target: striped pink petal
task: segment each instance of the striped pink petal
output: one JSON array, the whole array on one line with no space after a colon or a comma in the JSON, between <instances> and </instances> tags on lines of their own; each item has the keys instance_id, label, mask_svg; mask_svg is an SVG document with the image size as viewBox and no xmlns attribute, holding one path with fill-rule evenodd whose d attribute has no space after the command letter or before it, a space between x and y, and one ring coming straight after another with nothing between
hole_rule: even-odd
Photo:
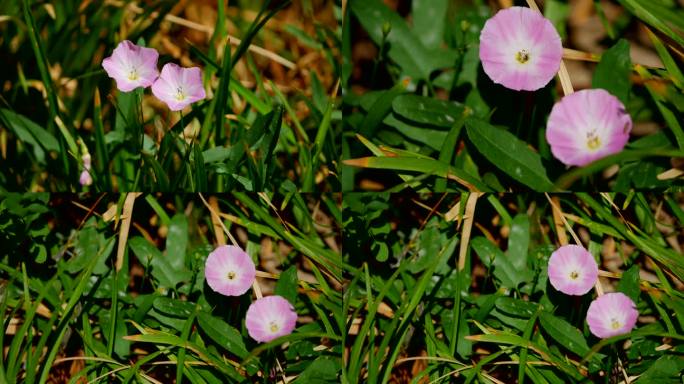
<instances>
[{"instance_id":1,"label":"striped pink petal","mask_svg":"<svg viewBox=\"0 0 684 384\"><path fill-rule=\"evenodd\" d=\"M556 289L568 295L583 295L590 291L594 285L598 277L598 266L592 255L583 247L576 245L565 245L553 252L548 263L548 275L552 286Z\"/></svg>"},{"instance_id":2,"label":"striped pink petal","mask_svg":"<svg viewBox=\"0 0 684 384\"><path fill-rule=\"evenodd\" d=\"M246 314L246 325L249 335L255 340L259 342L268 342L282 336L292 333L296 325L297 315L292 305L285 298L276 295L261 298L251 304Z\"/></svg>"},{"instance_id":3,"label":"striped pink petal","mask_svg":"<svg viewBox=\"0 0 684 384\"><path fill-rule=\"evenodd\" d=\"M559 70L562 57L562 46L560 37L552 23L537 12L525 7L511 7L500 11L486 22L480 34L480 44L479 55L485 72L494 82L514 90L526 90L531 91L539 89L547 85Z\"/></svg>"}]
</instances>

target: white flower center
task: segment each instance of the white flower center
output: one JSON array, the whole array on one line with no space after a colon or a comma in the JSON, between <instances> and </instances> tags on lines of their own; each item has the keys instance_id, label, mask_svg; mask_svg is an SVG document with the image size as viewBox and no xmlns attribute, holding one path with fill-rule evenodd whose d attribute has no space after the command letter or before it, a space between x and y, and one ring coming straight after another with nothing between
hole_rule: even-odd
<instances>
[{"instance_id":1,"label":"white flower center","mask_svg":"<svg viewBox=\"0 0 684 384\"><path fill-rule=\"evenodd\" d=\"M587 148L592 151L594 151L601 147L601 141L595 130L591 130L593 131L588 132L586 136L587 141L586 142Z\"/></svg>"},{"instance_id":2,"label":"white flower center","mask_svg":"<svg viewBox=\"0 0 684 384\"><path fill-rule=\"evenodd\" d=\"M622 325L620 321L619 321L615 318L611 318L611 327L613 330L617 330L617 329L621 328Z\"/></svg>"},{"instance_id":3,"label":"white flower center","mask_svg":"<svg viewBox=\"0 0 684 384\"><path fill-rule=\"evenodd\" d=\"M530 52L526 49L522 49L516 53L516 59L519 63L524 64L528 62L530 58Z\"/></svg>"},{"instance_id":4,"label":"white flower center","mask_svg":"<svg viewBox=\"0 0 684 384\"><path fill-rule=\"evenodd\" d=\"M183 101L187 96L182 86L178 86L176 90L177 91L175 97L177 101Z\"/></svg>"},{"instance_id":5,"label":"white flower center","mask_svg":"<svg viewBox=\"0 0 684 384\"><path fill-rule=\"evenodd\" d=\"M128 79L131 81L134 81L139 79L139 75L137 69L138 68L131 68L129 71L128 75Z\"/></svg>"},{"instance_id":6,"label":"white flower center","mask_svg":"<svg viewBox=\"0 0 684 384\"><path fill-rule=\"evenodd\" d=\"M279 325L274 321L273 321L269 323L270 331L274 333L278 331L279 329Z\"/></svg>"}]
</instances>

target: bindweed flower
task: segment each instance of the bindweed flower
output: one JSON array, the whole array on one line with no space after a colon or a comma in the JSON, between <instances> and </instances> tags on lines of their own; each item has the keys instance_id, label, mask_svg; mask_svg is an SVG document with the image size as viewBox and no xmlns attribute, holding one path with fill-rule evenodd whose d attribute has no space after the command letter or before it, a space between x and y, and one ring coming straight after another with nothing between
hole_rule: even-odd
<instances>
[{"instance_id":1,"label":"bindweed flower","mask_svg":"<svg viewBox=\"0 0 684 384\"><path fill-rule=\"evenodd\" d=\"M152 91L155 96L166 103L172 111L179 111L189 105L206 97L205 91L202 85L201 71L198 67L184 68L172 63L166 63L162 69L160 77L156 80L152 86Z\"/></svg>"},{"instance_id":2,"label":"bindweed flower","mask_svg":"<svg viewBox=\"0 0 684 384\"><path fill-rule=\"evenodd\" d=\"M91 185L93 181L91 176L89 170L85 169L81 172L79 179L79 183L83 186L87 186Z\"/></svg>"},{"instance_id":3,"label":"bindweed flower","mask_svg":"<svg viewBox=\"0 0 684 384\"><path fill-rule=\"evenodd\" d=\"M205 277L208 284L212 290L227 296L238 296L243 294L248 290L255 280L256 270L255 265L251 258L239 247L227 245L221 245L208 255L205 265Z\"/></svg>"},{"instance_id":4,"label":"bindweed flower","mask_svg":"<svg viewBox=\"0 0 684 384\"><path fill-rule=\"evenodd\" d=\"M629 297L622 293L617 292L615 293L607 293L595 299L590 305L587 312L587 320L591 333L600 338L606 338L630 332L635 326L638 316L635 304Z\"/></svg>"},{"instance_id":5,"label":"bindweed flower","mask_svg":"<svg viewBox=\"0 0 684 384\"><path fill-rule=\"evenodd\" d=\"M584 295L592 288L598 277L598 266L592 255L583 247L576 245L565 245L553 252L548 263L548 275L551 283L554 288L568 295Z\"/></svg>"},{"instance_id":6,"label":"bindweed flower","mask_svg":"<svg viewBox=\"0 0 684 384\"><path fill-rule=\"evenodd\" d=\"M575 92L564 97L558 102L553 107L548 120L546 135L547 140L551 147L552 154L559 160L567 165L583 166L608 155L620 152L627 143L632 126L632 121L623 104L614 96L602 89L592 89Z\"/></svg>"},{"instance_id":7,"label":"bindweed flower","mask_svg":"<svg viewBox=\"0 0 684 384\"><path fill-rule=\"evenodd\" d=\"M500 11L486 22L481 32L479 54L485 72L494 82L514 90L524 90L531 91L539 89L547 85L559 70L563 51L560 37L552 23L538 12L525 7L511 7Z\"/></svg>"},{"instance_id":8,"label":"bindweed flower","mask_svg":"<svg viewBox=\"0 0 684 384\"><path fill-rule=\"evenodd\" d=\"M274 295L259 299L252 303L248 309L246 315L246 325L249 335L255 340L259 342L268 342L278 337L290 334L296 326L297 315L291 303L281 296Z\"/></svg>"},{"instance_id":9,"label":"bindweed flower","mask_svg":"<svg viewBox=\"0 0 684 384\"><path fill-rule=\"evenodd\" d=\"M148 87L152 85L159 75L157 68L158 53L155 49L138 46L127 40L124 40L115 48L111 56L104 59L102 65L109 76L116 80L117 87L120 91L127 92L131 91L139 87Z\"/></svg>"}]
</instances>

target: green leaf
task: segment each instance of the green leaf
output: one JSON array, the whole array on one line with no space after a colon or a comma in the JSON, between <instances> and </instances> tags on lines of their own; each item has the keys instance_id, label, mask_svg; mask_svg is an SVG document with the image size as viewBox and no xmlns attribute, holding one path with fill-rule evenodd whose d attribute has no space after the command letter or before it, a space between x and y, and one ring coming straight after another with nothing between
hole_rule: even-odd
<instances>
[{"instance_id":1,"label":"green leaf","mask_svg":"<svg viewBox=\"0 0 684 384\"><path fill-rule=\"evenodd\" d=\"M182 269L185 264L185 257L188 240L188 225L186 216L180 212L172 217L168 230L166 244L166 257L169 264L175 269Z\"/></svg>"},{"instance_id":2,"label":"green leaf","mask_svg":"<svg viewBox=\"0 0 684 384\"><path fill-rule=\"evenodd\" d=\"M298 285L297 270L296 266L292 266L288 268L288 269L281 273L275 288L275 294L282 296L286 299L294 306L296 302L297 296L297 289Z\"/></svg>"},{"instance_id":3,"label":"green leaf","mask_svg":"<svg viewBox=\"0 0 684 384\"><path fill-rule=\"evenodd\" d=\"M585 339L580 331L564 320L554 316L547 312L541 312L539 317L540 323L545 331L562 346L572 352L579 356L585 356L590 350Z\"/></svg>"},{"instance_id":4,"label":"green leaf","mask_svg":"<svg viewBox=\"0 0 684 384\"><path fill-rule=\"evenodd\" d=\"M533 277L532 271L526 268L522 270L519 269L514 266L509 256L503 255L494 259L492 264L494 267L494 275L501 283L502 287L514 289L518 287L521 283L530 281Z\"/></svg>"},{"instance_id":5,"label":"green leaf","mask_svg":"<svg viewBox=\"0 0 684 384\"><path fill-rule=\"evenodd\" d=\"M502 258L506 257L505 255L499 248L486 238L482 236L474 237L470 242L471 248L475 251L484 265L488 268L492 265L493 260L497 258Z\"/></svg>"},{"instance_id":6,"label":"green leaf","mask_svg":"<svg viewBox=\"0 0 684 384\"><path fill-rule=\"evenodd\" d=\"M618 98L623 104L627 104L631 83L629 77L631 73L632 67L629 44L625 39L620 39L614 46L609 49L602 55L601 59L594 72L592 80L592 88L602 88Z\"/></svg>"},{"instance_id":7,"label":"green leaf","mask_svg":"<svg viewBox=\"0 0 684 384\"><path fill-rule=\"evenodd\" d=\"M539 304L509 297L501 297L496 299L495 306L503 312L513 315L525 318L531 317L537 310Z\"/></svg>"},{"instance_id":8,"label":"green leaf","mask_svg":"<svg viewBox=\"0 0 684 384\"><path fill-rule=\"evenodd\" d=\"M652 0L618 0L618 2L626 8L630 12L646 23L661 31L665 35L681 47L684 47L684 37L682 37L682 30L684 27L681 23L681 17L677 17L677 10L663 6ZM679 31L676 31L667 24L666 21L671 21L678 21Z\"/></svg>"},{"instance_id":9,"label":"green leaf","mask_svg":"<svg viewBox=\"0 0 684 384\"><path fill-rule=\"evenodd\" d=\"M43 164L45 161L45 151L59 151L59 144L56 138L46 130L38 125L28 118L8 109L0 108L0 116L9 129L13 131L20 140L32 146L37 160Z\"/></svg>"},{"instance_id":10,"label":"green leaf","mask_svg":"<svg viewBox=\"0 0 684 384\"><path fill-rule=\"evenodd\" d=\"M530 229L529 216L525 214L518 214L513 218L509 236L508 249L507 253L511 262L516 269L525 269L527 265L528 250L530 238Z\"/></svg>"},{"instance_id":11,"label":"green leaf","mask_svg":"<svg viewBox=\"0 0 684 384\"><path fill-rule=\"evenodd\" d=\"M482 155L512 178L537 191L552 191L556 189L553 184L548 178L538 153L532 151L525 143L509 132L495 127L484 121L474 118L467 118L466 123L468 136L470 140Z\"/></svg>"},{"instance_id":12,"label":"green leaf","mask_svg":"<svg viewBox=\"0 0 684 384\"><path fill-rule=\"evenodd\" d=\"M439 47L443 40L445 27L446 18L449 0L413 0L411 5L412 7L412 14L413 32L423 44L426 48L434 49Z\"/></svg>"},{"instance_id":13,"label":"green leaf","mask_svg":"<svg viewBox=\"0 0 684 384\"><path fill-rule=\"evenodd\" d=\"M465 108L462 104L455 102L409 94L405 94L395 98L392 104L394 112L407 119L415 122L442 127L451 127L458 119L462 118Z\"/></svg>"},{"instance_id":14,"label":"green leaf","mask_svg":"<svg viewBox=\"0 0 684 384\"><path fill-rule=\"evenodd\" d=\"M234 328L222 320L204 312L198 312L198 323L200 327L212 340L215 343L224 349L240 358L244 358L249 354L246 348L240 333Z\"/></svg>"},{"instance_id":15,"label":"green leaf","mask_svg":"<svg viewBox=\"0 0 684 384\"><path fill-rule=\"evenodd\" d=\"M165 314L183 318L187 318L194 312L195 308L195 304L177 299L173 299L165 297L157 297L153 303L154 308L160 312Z\"/></svg>"},{"instance_id":16,"label":"green leaf","mask_svg":"<svg viewBox=\"0 0 684 384\"><path fill-rule=\"evenodd\" d=\"M388 46L388 56L401 67L404 73L413 78L426 81L434 70L447 67L454 64L456 57L455 51L443 49L428 50L411 31L402 17L378 0L351 0L350 5L351 11L356 17L374 42L378 45L383 44L383 24L388 23L391 28L386 39Z\"/></svg>"},{"instance_id":17,"label":"green leaf","mask_svg":"<svg viewBox=\"0 0 684 384\"><path fill-rule=\"evenodd\" d=\"M295 384L326 384L339 383L340 381L339 377L342 366L341 359L328 356L320 356L309 365L292 383Z\"/></svg>"},{"instance_id":18,"label":"green leaf","mask_svg":"<svg viewBox=\"0 0 684 384\"><path fill-rule=\"evenodd\" d=\"M151 244L144 238L139 236L129 238L127 243L129 247L133 252L143 266L148 267L153 259L158 258L162 258L163 256L159 250Z\"/></svg>"},{"instance_id":19,"label":"green leaf","mask_svg":"<svg viewBox=\"0 0 684 384\"><path fill-rule=\"evenodd\" d=\"M622 274L621 278L618 285L618 290L626 295L632 299L634 303L638 303L640 293L639 272L639 266L635 264Z\"/></svg>"},{"instance_id":20,"label":"green leaf","mask_svg":"<svg viewBox=\"0 0 684 384\"><path fill-rule=\"evenodd\" d=\"M663 384L674 384L681 383L681 374L684 369L684 360L682 360L681 356L669 355L661 357L652 364L639 378L635 383L640 384L656 383Z\"/></svg>"},{"instance_id":21,"label":"green leaf","mask_svg":"<svg viewBox=\"0 0 684 384\"><path fill-rule=\"evenodd\" d=\"M367 157L363 158L346 160L343 162L348 165L367 168L388 169L399 171L408 171L424 173L455 180L461 184L471 189L488 192L490 189L480 181L469 174L465 172L433 159L418 158L412 157Z\"/></svg>"}]
</instances>

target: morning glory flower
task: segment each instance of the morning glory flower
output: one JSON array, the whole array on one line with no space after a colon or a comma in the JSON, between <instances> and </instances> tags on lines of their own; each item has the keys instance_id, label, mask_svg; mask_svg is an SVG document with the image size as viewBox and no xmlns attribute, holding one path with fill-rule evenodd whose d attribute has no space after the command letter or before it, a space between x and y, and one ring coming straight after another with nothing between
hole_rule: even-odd
<instances>
[{"instance_id":1,"label":"morning glory flower","mask_svg":"<svg viewBox=\"0 0 684 384\"><path fill-rule=\"evenodd\" d=\"M587 321L591 333L600 338L606 338L630 332L636 324L638 313L635 304L629 297L624 294L619 292L607 293L595 299L590 305L587 314Z\"/></svg>"},{"instance_id":2,"label":"morning glory flower","mask_svg":"<svg viewBox=\"0 0 684 384\"><path fill-rule=\"evenodd\" d=\"M155 96L166 103L172 111L179 111L194 102L204 99L206 96L202 83L201 72L198 67L184 68L172 63L166 63L162 69L160 77L156 80L152 86L152 91Z\"/></svg>"},{"instance_id":3,"label":"morning glory flower","mask_svg":"<svg viewBox=\"0 0 684 384\"><path fill-rule=\"evenodd\" d=\"M259 342L268 342L282 336L290 334L294 329L296 324L297 316L293 306L285 298L275 295L261 298L252 303L248 309L246 315L246 325L249 335L255 340Z\"/></svg>"},{"instance_id":4,"label":"morning glory flower","mask_svg":"<svg viewBox=\"0 0 684 384\"><path fill-rule=\"evenodd\" d=\"M565 245L553 252L548 262L548 275L552 286L556 289L568 295L583 295L590 291L594 285L598 277L598 266L592 255L583 247L576 245Z\"/></svg>"},{"instance_id":5,"label":"morning glory flower","mask_svg":"<svg viewBox=\"0 0 684 384\"><path fill-rule=\"evenodd\" d=\"M564 97L554 105L550 114L547 125L546 138L551 147L552 155L568 166L583 166L603 157L620 152L628 141L630 132L632 128L632 121L623 104L614 96L602 89L590 89L576 92Z\"/></svg>"},{"instance_id":6,"label":"morning glory flower","mask_svg":"<svg viewBox=\"0 0 684 384\"><path fill-rule=\"evenodd\" d=\"M221 245L208 255L205 265L205 279L212 290L227 296L238 296L244 294L251 286L255 280L256 272L255 265L250 256L238 247L229 245Z\"/></svg>"},{"instance_id":7,"label":"morning glory flower","mask_svg":"<svg viewBox=\"0 0 684 384\"><path fill-rule=\"evenodd\" d=\"M485 72L494 82L514 90L524 90L531 91L539 89L547 85L559 70L563 51L560 37L552 23L538 12L525 7L511 7L500 11L486 22L480 34L480 46L479 55Z\"/></svg>"},{"instance_id":8,"label":"morning glory flower","mask_svg":"<svg viewBox=\"0 0 684 384\"><path fill-rule=\"evenodd\" d=\"M102 65L109 76L115 79L119 91L128 92L140 87L148 87L152 85L159 75L157 68L158 53L155 49L138 46L127 40L124 40L115 48L111 56L104 59Z\"/></svg>"}]
</instances>

